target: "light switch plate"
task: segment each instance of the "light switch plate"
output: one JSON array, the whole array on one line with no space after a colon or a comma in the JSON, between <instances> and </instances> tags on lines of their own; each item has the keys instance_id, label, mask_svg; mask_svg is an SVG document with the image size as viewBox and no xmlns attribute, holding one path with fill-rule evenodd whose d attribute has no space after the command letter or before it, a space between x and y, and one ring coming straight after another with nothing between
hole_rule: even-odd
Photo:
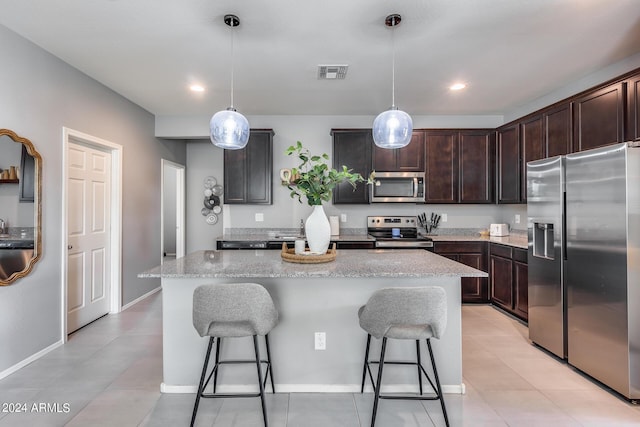
<instances>
[{"instance_id":1,"label":"light switch plate","mask_svg":"<svg viewBox=\"0 0 640 427\"><path fill-rule=\"evenodd\" d=\"M258 222L263 222L264 220L264 214L262 213L255 213L255 221Z\"/></svg>"}]
</instances>

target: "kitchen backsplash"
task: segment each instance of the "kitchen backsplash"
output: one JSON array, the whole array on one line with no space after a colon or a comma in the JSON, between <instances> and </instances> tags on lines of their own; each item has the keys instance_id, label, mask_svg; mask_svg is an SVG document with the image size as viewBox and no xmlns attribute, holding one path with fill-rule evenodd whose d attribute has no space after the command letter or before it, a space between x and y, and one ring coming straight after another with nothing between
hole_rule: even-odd
<instances>
[{"instance_id":1,"label":"kitchen backsplash","mask_svg":"<svg viewBox=\"0 0 640 427\"><path fill-rule=\"evenodd\" d=\"M262 237L266 234L281 235L298 235L300 229L290 228L224 228L224 237L256 235ZM489 229L487 227L483 228L438 228L429 235L450 236L477 236L480 231ZM340 228L340 235L346 235L350 236L357 235L367 235L367 228ZM517 229L512 228L510 234L526 234L526 229Z\"/></svg>"},{"instance_id":2,"label":"kitchen backsplash","mask_svg":"<svg viewBox=\"0 0 640 427\"><path fill-rule=\"evenodd\" d=\"M366 229L366 217L370 215L405 215L416 216L426 212L428 218L432 212L442 216L438 230L439 232L446 229L488 229L491 223L508 223L512 229L526 230L526 205L432 205L398 204L342 205L335 205L327 204L324 209L327 216L335 215L346 217L346 221L340 221L340 229ZM241 229L299 229L300 220L306 219L311 212L311 208L307 205L280 198L275 200L273 205L226 205L229 214L223 215L224 230ZM263 221L256 221L256 214L262 214L257 216Z\"/></svg>"}]
</instances>

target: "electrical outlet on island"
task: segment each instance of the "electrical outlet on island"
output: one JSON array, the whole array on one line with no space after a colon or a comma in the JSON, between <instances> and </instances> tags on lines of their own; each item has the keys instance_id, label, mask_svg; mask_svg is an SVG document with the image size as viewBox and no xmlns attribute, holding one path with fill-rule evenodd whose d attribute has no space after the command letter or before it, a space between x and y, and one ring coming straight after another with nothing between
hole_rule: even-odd
<instances>
[{"instance_id":1,"label":"electrical outlet on island","mask_svg":"<svg viewBox=\"0 0 640 427\"><path fill-rule=\"evenodd\" d=\"M324 332L315 332L315 350L326 350L326 333Z\"/></svg>"}]
</instances>

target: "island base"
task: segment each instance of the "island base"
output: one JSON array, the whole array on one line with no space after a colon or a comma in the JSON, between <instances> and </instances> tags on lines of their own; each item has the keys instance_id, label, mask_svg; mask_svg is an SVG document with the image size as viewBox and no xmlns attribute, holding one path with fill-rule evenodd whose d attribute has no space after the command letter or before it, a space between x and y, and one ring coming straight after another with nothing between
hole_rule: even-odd
<instances>
[{"instance_id":1,"label":"island base","mask_svg":"<svg viewBox=\"0 0 640 427\"><path fill-rule=\"evenodd\" d=\"M444 393L465 393L462 381L460 277L446 277L420 278L212 278L163 278L163 383L160 390L165 393L196 393L208 339L199 336L192 325L192 302L194 289L201 284L254 282L261 284L269 291L279 312L279 322L269 335L276 392L359 392L367 333L359 327L357 312L375 290L388 287L426 286L430 285L441 286L447 292L447 326L443 339L433 339L432 344ZM248 369L246 365L235 366L225 365L219 373L218 382L220 391L243 392L257 388L255 369ZM415 367L389 365L385 372L385 392L417 392L417 376ZM225 338L222 343L221 358L248 359L253 358L253 343L251 338ZM390 340L387 346L386 360L416 360L415 342L411 340ZM326 350L314 350L314 332L326 332ZM370 359L379 358L380 340L372 339ZM429 371L428 354L423 339L422 363ZM367 378L365 391L372 388ZM260 353L266 354L263 346Z\"/></svg>"}]
</instances>

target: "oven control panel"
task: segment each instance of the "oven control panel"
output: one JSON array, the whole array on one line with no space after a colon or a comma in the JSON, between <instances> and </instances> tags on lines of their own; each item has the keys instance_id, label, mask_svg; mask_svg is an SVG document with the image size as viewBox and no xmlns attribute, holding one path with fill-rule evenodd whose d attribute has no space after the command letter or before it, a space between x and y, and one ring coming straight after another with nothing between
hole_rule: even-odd
<instances>
[{"instance_id":1,"label":"oven control panel","mask_svg":"<svg viewBox=\"0 0 640 427\"><path fill-rule=\"evenodd\" d=\"M418 224L417 216L367 216L367 228L416 228Z\"/></svg>"}]
</instances>

